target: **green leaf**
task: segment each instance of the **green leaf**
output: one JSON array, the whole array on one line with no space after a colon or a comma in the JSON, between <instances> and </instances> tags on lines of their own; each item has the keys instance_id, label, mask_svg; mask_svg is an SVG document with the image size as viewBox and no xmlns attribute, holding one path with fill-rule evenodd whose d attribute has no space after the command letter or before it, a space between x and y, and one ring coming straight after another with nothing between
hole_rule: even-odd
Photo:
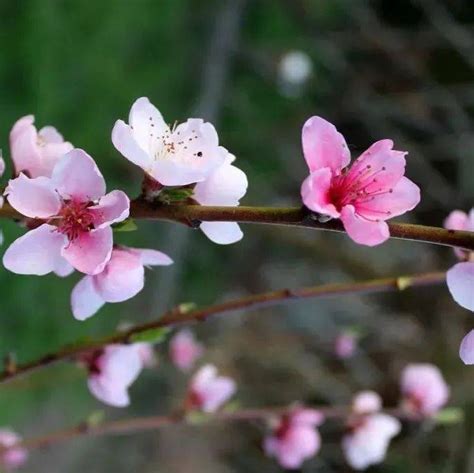
<instances>
[{"instance_id":1,"label":"green leaf","mask_svg":"<svg viewBox=\"0 0 474 473\"><path fill-rule=\"evenodd\" d=\"M178 309L180 314L186 314L190 312L191 312L197 308L197 304L196 304L192 302L186 302L178 305Z\"/></svg>"},{"instance_id":2,"label":"green leaf","mask_svg":"<svg viewBox=\"0 0 474 473\"><path fill-rule=\"evenodd\" d=\"M450 407L443 409L437 413L434 417L434 419L437 424L448 425L460 423L464 420L464 413L463 409L456 407Z\"/></svg>"},{"instance_id":3,"label":"green leaf","mask_svg":"<svg viewBox=\"0 0 474 473\"><path fill-rule=\"evenodd\" d=\"M163 342L171 329L167 327L162 327L158 328L155 328L147 330L146 331L134 334L130 337L130 341L135 343L140 342L152 343L155 344Z\"/></svg>"},{"instance_id":4,"label":"green leaf","mask_svg":"<svg viewBox=\"0 0 474 473\"><path fill-rule=\"evenodd\" d=\"M113 230L116 232L131 232L137 230L137 226L134 220L130 218L123 221L113 225Z\"/></svg>"},{"instance_id":5,"label":"green leaf","mask_svg":"<svg viewBox=\"0 0 474 473\"><path fill-rule=\"evenodd\" d=\"M86 421L87 425L90 427L95 427L102 423L105 417L105 412L102 410L96 410L91 413L88 417Z\"/></svg>"},{"instance_id":6,"label":"green leaf","mask_svg":"<svg viewBox=\"0 0 474 473\"><path fill-rule=\"evenodd\" d=\"M199 425L203 424L207 422L211 419L210 415L198 410L192 410L194 411L187 412L186 415L186 421L190 424L195 425Z\"/></svg>"},{"instance_id":7,"label":"green leaf","mask_svg":"<svg viewBox=\"0 0 474 473\"><path fill-rule=\"evenodd\" d=\"M412 285L412 278L410 277L398 277L396 283L399 290L402 291L408 288Z\"/></svg>"},{"instance_id":8,"label":"green leaf","mask_svg":"<svg viewBox=\"0 0 474 473\"><path fill-rule=\"evenodd\" d=\"M159 201L167 204L171 203L184 201L190 198L193 194L193 188L167 188L162 190L158 197Z\"/></svg>"}]
</instances>

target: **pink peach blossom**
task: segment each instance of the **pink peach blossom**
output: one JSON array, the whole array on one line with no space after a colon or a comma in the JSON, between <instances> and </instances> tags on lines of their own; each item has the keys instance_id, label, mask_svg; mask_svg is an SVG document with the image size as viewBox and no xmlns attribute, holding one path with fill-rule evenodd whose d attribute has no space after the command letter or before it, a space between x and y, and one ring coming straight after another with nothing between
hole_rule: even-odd
<instances>
[{"instance_id":1,"label":"pink peach blossom","mask_svg":"<svg viewBox=\"0 0 474 473\"><path fill-rule=\"evenodd\" d=\"M116 407L124 407L129 405L130 401L128 390L131 385L137 378L143 368L143 361L140 354L140 348L137 344L127 345L117 345L113 344L86 356L84 360L89 371L88 382L88 386L91 393L98 399L106 404Z\"/></svg>"},{"instance_id":2,"label":"pink peach blossom","mask_svg":"<svg viewBox=\"0 0 474 473\"><path fill-rule=\"evenodd\" d=\"M153 344L145 342L139 342L134 344L139 354L143 367L147 368L151 368L157 365L157 360Z\"/></svg>"},{"instance_id":3,"label":"pink peach blossom","mask_svg":"<svg viewBox=\"0 0 474 473\"><path fill-rule=\"evenodd\" d=\"M2 259L6 268L15 273L42 275L64 268L65 260L77 270L87 274L96 274L101 272L111 257L113 242L112 224L126 219L129 214L129 200L124 192L116 190L105 195L105 182L103 177L92 158L82 150L75 148L58 161L50 178L43 176L31 179L22 174L17 178L9 181L6 191L10 205L26 217L42 219L44 223L16 240L8 249Z\"/></svg>"},{"instance_id":4,"label":"pink peach blossom","mask_svg":"<svg viewBox=\"0 0 474 473\"><path fill-rule=\"evenodd\" d=\"M322 414L318 411L313 409L298 408L286 415L282 416L272 434L265 438L263 446L266 454L271 457L275 457L280 465L284 468L289 469L293 469L300 468L304 461L316 455L320 449L321 443L321 439L318 430L315 428L320 425L324 419Z\"/></svg>"},{"instance_id":5,"label":"pink peach blossom","mask_svg":"<svg viewBox=\"0 0 474 473\"><path fill-rule=\"evenodd\" d=\"M218 376L217 369L214 365L208 364L199 369L195 374L191 380L187 403L188 409L194 409L201 410L206 413L211 413L215 412L232 397L236 389L235 381L228 377Z\"/></svg>"},{"instance_id":6,"label":"pink peach blossom","mask_svg":"<svg viewBox=\"0 0 474 473\"><path fill-rule=\"evenodd\" d=\"M201 357L204 351L204 347L199 343L196 340L192 332L187 329L182 329L171 339L169 347L170 357L172 361L177 367L183 371L187 371L192 368L197 359Z\"/></svg>"},{"instance_id":7,"label":"pink peach blossom","mask_svg":"<svg viewBox=\"0 0 474 473\"><path fill-rule=\"evenodd\" d=\"M245 195L248 185L248 181L245 173L233 165L235 157L229 153L224 148L220 148L225 158L224 162L218 167L203 181L196 184L193 193L193 197L200 205L217 206L238 206L241 198ZM234 222L202 222L200 228L211 241L220 244L229 244L234 243L242 239L243 234L238 224Z\"/></svg>"},{"instance_id":8,"label":"pink peach blossom","mask_svg":"<svg viewBox=\"0 0 474 473\"><path fill-rule=\"evenodd\" d=\"M5 468L6 471L11 471L22 466L28 460L28 451L19 445L21 441L21 437L14 432L8 429L0 429L0 467Z\"/></svg>"},{"instance_id":9,"label":"pink peach blossom","mask_svg":"<svg viewBox=\"0 0 474 473\"><path fill-rule=\"evenodd\" d=\"M383 462L391 440L394 437L401 431L401 425L398 419L386 414L380 413L373 413L354 419L350 432L344 436L342 442L342 446L345 457L350 466L356 470L363 470L373 465Z\"/></svg>"},{"instance_id":10,"label":"pink peach blossom","mask_svg":"<svg viewBox=\"0 0 474 473\"><path fill-rule=\"evenodd\" d=\"M113 303L122 302L133 297L144 288L144 266L152 266L156 265L165 266L174 263L168 256L161 252L149 249L141 249L121 247L113 249L110 259L106 264L102 272L94 275L87 275L77 283L71 294L71 304L74 317L79 320L84 320L95 314L106 302Z\"/></svg>"},{"instance_id":11,"label":"pink peach blossom","mask_svg":"<svg viewBox=\"0 0 474 473\"><path fill-rule=\"evenodd\" d=\"M165 122L161 114L150 102L148 98L142 97L135 101L130 111L128 126L122 119L116 122L112 132L112 141L117 150L130 161L140 167L150 176L164 186L181 186L203 181L219 166L224 162L225 155L219 146L217 133L213 125L202 120L191 118L171 129Z\"/></svg>"},{"instance_id":12,"label":"pink peach blossom","mask_svg":"<svg viewBox=\"0 0 474 473\"><path fill-rule=\"evenodd\" d=\"M74 148L70 143L64 141L63 137L54 127L48 126L44 127L38 131L34 125L34 115L28 115L18 120L14 125L10 133L10 143L11 155L14 165L16 174L23 173L32 178L43 176L50 177L55 166L59 159Z\"/></svg>"},{"instance_id":13,"label":"pink peach blossom","mask_svg":"<svg viewBox=\"0 0 474 473\"><path fill-rule=\"evenodd\" d=\"M460 357L466 365L474 365L474 330L471 330L464 338L460 346Z\"/></svg>"},{"instance_id":14,"label":"pink peach blossom","mask_svg":"<svg viewBox=\"0 0 474 473\"><path fill-rule=\"evenodd\" d=\"M334 352L338 358L342 359L346 359L351 358L354 354L357 348L357 338L354 334L347 332L341 332L336 338L334 344Z\"/></svg>"},{"instance_id":15,"label":"pink peach blossom","mask_svg":"<svg viewBox=\"0 0 474 473\"><path fill-rule=\"evenodd\" d=\"M375 143L350 165L350 153L344 138L333 125L320 117L314 116L307 120L302 130L302 142L304 155L311 173L302 185L301 192L304 204L311 210L332 218L340 218L347 233L356 243L372 246L380 244L389 238L390 234L386 220L411 210L420 202L420 190L414 183L405 177L405 152L395 151L391 140L382 140Z\"/></svg>"},{"instance_id":16,"label":"pink peach blossom","mask_svg":"<svg viewBox=\"0 0 474 473\"><path fill-rule=\"evenodd\" d=\"M437 413L448 401L450 390L438 368L431 364L410 364L403 370L401 378L401 389L404 400L404 407L411 413L415 415L427 416L431 416Z\"/></svg>"},{"instance_id":17,"label":"pink peach blossom","mask_svg":"<svg viewBox=\"0 0 474 473\"><path fill-rule=\"evenodd\" d=\"M357 394L353 399L352 406L352 411L357 414L368 414L380 411L382 407L382 399L376 392L372 391L362 391Z\"/></svg>"},{"instance_id":18,"label":"pink peach blossom","mask_svg":"<svg viewBox=\"0 0 474 473\"><path fill-rule=\"evenodd\" d=\"M470 231L474 231L474 207L468 214L460 210L455 210L450 213L444 222L444 227L448 229L455 230ZM469 252L455 247L455 252L459 259L464 260L469 259Z\"/></svg>"}]
</instances>

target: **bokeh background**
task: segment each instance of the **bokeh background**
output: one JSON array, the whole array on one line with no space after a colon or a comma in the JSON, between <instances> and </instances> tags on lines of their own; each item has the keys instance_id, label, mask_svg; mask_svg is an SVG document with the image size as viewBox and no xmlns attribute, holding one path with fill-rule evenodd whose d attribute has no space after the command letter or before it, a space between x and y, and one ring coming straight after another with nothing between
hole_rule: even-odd
<instances>
[{"instance_id":1,"label":"bokeh background","mask_svg":"<svg viewBox=\"0 0 474 473\"><path fill-rule=\"evenodd\" d=\"M18 117L34 112L38 125L55 124L69 141L93 155L107 179L109 188L124 188L132 197L139 192L141 174L112 147L109 134L116 119L126 117L131 104L138 96L148 96L170 122L197 115L216 123L222 143L237 156L237 163L249 176L250 188L242 202L249 205L298 205L300 183L307 173L300 149L300 130L305 119L316 113L336 123L356 155L376 139L393 138L398 149L409 150L409 175L423 190L422 204L402 220L439 226L452 208L470 209L474 200L474 8L471 0L119 0L0 0L0 144L7 159L9 129ZM297 400L313 403L347 403L355 391L368 387L381 392L387 405L397 405L399 372L407 362L432 362L439 366L452 387L451 404L465 409L465 422L450 427L408 427L393 443L385 463L371 472L409 473L414 472L472 473L474 467L473 370L462 365L456 353L460 339L472 323L472 316L452 302L444 286L396 294L297 302L291 305L216 318L196 327L197 336L209 347L205 358L239 381L238 401L245 406L284 404ZM169 223L139 223L139 232L118 234L121 243L164 250L176 261L175 266L148 271L145 291L131 301L106 307L86 323L73 320L68 299L78 274L64 280L54 277L23 277L0 271L0 355L12 352L23 362L79 338L108 333L122 322L143 322L186 300L202 305L276 288L395 275L448 268L456 260L449 249L393 240L374 250L357 246L342 235L246 225L244 241L226 248L210 243L201 233ZM261 425L225 425L194 428L182 427L118 438L83 439L33 454L26 472L278 472L279 468L261 453ZM158 348L160 365L144 373L131 389L133 405L125 410L104 407L88 394L83 371L70 365L58 365L0 388L0 425L9 425L29 437L77 423L99 409L109 418L165 413L180 403L187 379L169 364L166 344ZM341 426L331 424L322 429L324 444L320 456L306 463L302 472L348 472L339 447ZM307 81L295 87L281 76L281 60L292 50L303 51L311 60L311 73ZM340 331L356 326L362 338L356 357L342 363L332 355L333 340ZM1 222L7 244L24 231L12 222Z\"/></svg>"}]
</instances>

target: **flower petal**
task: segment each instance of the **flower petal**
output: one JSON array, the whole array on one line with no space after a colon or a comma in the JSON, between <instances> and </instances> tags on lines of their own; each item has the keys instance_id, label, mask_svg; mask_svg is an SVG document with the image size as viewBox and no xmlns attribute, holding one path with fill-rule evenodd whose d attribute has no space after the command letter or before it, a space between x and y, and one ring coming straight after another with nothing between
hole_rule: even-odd
<instances>
[{"instance_id":1,"label":"flower petal","mask_svg":"<svg viewBox=\"0 0 474 473\"><path fill-rule=\"evenodd\" d=\"M358 214L367 218L384 220L401 215L417 206L420 201L420 188L406 177L402 177L396 185L388 192L370 197L365 201L356 201L354 205Z\"/></svg>"},{"instance_id":2,"label":"flower petal","mask_svg":"<svg viewBox=\"0 0 474 473\"><path fill-rule=\"evenodd\" d=\"M152 164L153 160L149 152L144 150L135 139L133 131L126 123L119 119L115 124L112 133L112 142L117 150L126 158L133 163L145 170L148 170Z\"/></svg>"},{"instance_id":3,"label":"flower petal","mask_svg":"<svg viewBox=\"0 0 474 473\"><path fill-rule=\"evenodd\" d=\"M61 248L65 245L65 240L64 236L57 232L55 226L44 224L39 227L30 231L12 243L3 256L3 263L6 268L11 271L18 274L44 275L49 273L55 269L60 263L61 258Z\"/></svg>"},{"instance_id":4,"label":"flower petal","mask_svg":"<svg viewBox=\"0 0 474 473\"><path fill-rule=\"evenodd\" d=\"M62 258L60 258L54 270L54 272L57 276L62 277L66 277L73 273L74 271L74 267L73 267L68 263L66 259Z\"/></svg>"},{"instance_id":5,"label":"flower petal","mask_svg":"<svg viewBox=\"0 0 474 473\"><path fill-rule=\"evenodd\" d=\"M194 189L193 197L199 204L204 205L236 206L241 198L245 195L248 185L247 177L245 173L227 161L216 169L205 181L197 183Z\"/></svg>"},{"instance_id":6,"label":"flower petal","mask_svg":"<svg viewBox=\"0 0 474 473\"><path fill-rule=\"evenodd\" d=\"M382 243L387 240L390 236L388 225L383 221L374 221L365 219L356 213L354 207L351 205L346 205L342 210L341 215L341 219L344 225L345 230L350 238L357 243L369 246L374 246Z\"/></svg>"},{"instance_id":7,"label":"flower petal","mask_svg":"<svg viewBox=\"0 0 474 473\"><path fill-rule=\"evenodd\" d=\"M32 218L47 218L58 214L61 207L61 201L50 179L45 177L40 177L33 179L27 178L22 172L17 178L10 180L5 192L8 197L9 204L23 215Z\"/></svg>"},{"instance_id":8,"label":"flower petal","mask_svg":"<svg viewBox=\"0 0 474 473\"><path fill-rule=\"evenodd\" d=\"M173 264L173 260L169 256L162 252L156 250L148 249L143 249L133 248L132 251L138 253L141 259L141 263L145 266L167 266Z\"/></svg>"},{"instance_id":9,"label":"flower petal","mask_svg":"<svg viewBox=\"0 0 474 473\"><path fill-rule=\"evenodd\" d=\"M306 121L303 127L302 134L302 143L304 156L311 172L324 168L328 168L337 174L350 163L350 153L344 138L337 130L335 126L322 118L317 116L313 116Z\"/></svg>"},{"instance_id":10,"label":"flower petal","mask_svg":"<svg viewBox=\"0 0 474 473\"><path fill-rule=\"evenodd\" d=\"M468 215L464 212L460 210L453 210L444 221L444 227L448 229L455 230L466 230L468 222Z\"/></svg>"},{"instance_id":11,"label":"flower petal","mask_svg":"<svg viewBox=\"0 0 474 473\"><path fill-rule=\"evenodd\" d=\"M102 379L99 374L88 377L88 387L91 393L99 400L108 405L115 407L125 407L130 404L130 400L127 388L121 386L115 386L114 384Z\"/></svg>"},{"instance_id":12,"label":"flower petal","mask_svg":"<svg viewBox=\"0 0 474 473\"><path fill-rule=\"evenodd\" d=\"M85 276L75 286L71 294L71 305L73 314L76 319L82 321L87 319L96 313L105 303L105 302L96 289L94 284L94 280L93 276Z\"/></svg>"},{"instance_id":13,"label":"flower petal","mask_svg":"<svg viewBox=\"0 0 474 473\"><path fill-rule=\"evenodd\" d=\"M224 245L231 244L235 243L239 241L243 238L243 233L240 228L238 224L234 222L201 222L200 228L204 233L211 241L215 243Z\"/></svg>"},{"instance_id":14,"label":"flower petal","mask_svg":"<svg viewBox=\"0 0 474 473\"><path fill-rule=\"evenodd\" d=\"M463 262L457 264L447 272L447 284L452 296L457 303L463 307L471 311L474 311L474 262Z\"/></svg>"},{"instance_id":15,"label":"flower petal","mask_svg":"<svg viewBox=\"0 0 474 473\"><path fill-rule=\"evenodd\" d=\"M98 199L100 200L97 205L89 207L89 209L96 217L96 228L103 228L117 222L120 222L129 217L130 201L127 195L123 191L115 190Z\"/></svg>"},{"instance_id":16,"label":"flower petal","mask_svg":"<svg viewBox=\"0 0 474 473\"><path fill-rule=\"evenodd\" d=\"M161 137L167 130L169 133L169 128L158 109L152 104L147 97L141 97L135 101L131 108L129 116L129 125L133 132L133 136L135 140L144 151L150 152L150 136Z\"/></svg>"},{"instance_id":17,"label":"flower petal","mask_svg":"<svg viewBox=\"0 0 474 473\"><path fill-rule=\"evenodd\" d=\"M105 181L94 160L86 152L81 149L73 149L58 161L53 171L52 178L56 188L63 198L68 198L83 202L96 200L104 195L106 190Z\"/></svg>"},{"instance_id":18,"label":"flower petal","mask_svg":"<svg viewBox=\"0 0 474 473\"><path fill-rule=\"evenodd\" d=\"M121 302L130 299L143 289L144 283L144 269L140 257L130 251L114 249L111 257L103 271L95 276L95 287L102 298L107 302Z\"/></svg>"},{"instance_id":19,"label":"flower petal","mask_svg":"<svg viewBox=\"0 0 474 473\"><path fill-rule=\"evenodd\" d=\"M461 360L467 365L474 365L474 330L471 330L463 339L461 343L459 352Z\"/></svg>"},{"instance_id":20,"label":"flower petal","mask_svg":"<svg viewBox=\"0 0 474 473\"><path fill-rule=\"evenodd\" d=\"M309 209L322 214L330 216L334 218L339 218L340 214L336 208L331 202L331 197L329 193L333 176L331 169L327 167L312 172L304 181L301 188L301 194L303 202Z\"/></svg>"},{"instance_id":21,"label":"flower petal","mask_svg":"<svg viewBox=\"0 0 474 473\"><path fill-rule=\"evenodd\" d=\"M108 227L94 231L81 234L78 238L72 241L62 250L62 254L71 265L77 270L86 274L94 275L101 272L111 257L113 242L113 233L111 228Z\"/></svg>"},{"instance_id":22,"label":"flower petal","mask_svg":"<svg viewBox=\"0 0 474 473\"><path fill-rule=\"evenodd\" d=\"M17 174L23 171L27 172L30 177L39 177L38 168L41 160L39 148L37 142L37 131L34 125L34 115L28 115L18 120L13 127L10 133L10 146L11 156L14 164L15 170Z\"/></svg>"}]
</instances>

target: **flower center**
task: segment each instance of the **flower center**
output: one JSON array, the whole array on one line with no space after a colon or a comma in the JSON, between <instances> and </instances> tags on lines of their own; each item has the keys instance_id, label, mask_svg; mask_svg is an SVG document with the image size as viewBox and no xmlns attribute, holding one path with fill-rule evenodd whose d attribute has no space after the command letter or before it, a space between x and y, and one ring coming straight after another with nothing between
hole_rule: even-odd
<instances>
[{"instance_id":1,"label":"flower center","mask_svg":"<svg viewBox=\"0 0 474 473\"><path fill-rule=\"evenodd\" d=\"M95 216L93 212L88 207L90 203L78 202L72 200L70 201L65 201L58 215L60 220L58 227L58 231L66 236L71 241L75 240L82 234L88 232L94 228Z\"/></svg>"}]
</instances>

